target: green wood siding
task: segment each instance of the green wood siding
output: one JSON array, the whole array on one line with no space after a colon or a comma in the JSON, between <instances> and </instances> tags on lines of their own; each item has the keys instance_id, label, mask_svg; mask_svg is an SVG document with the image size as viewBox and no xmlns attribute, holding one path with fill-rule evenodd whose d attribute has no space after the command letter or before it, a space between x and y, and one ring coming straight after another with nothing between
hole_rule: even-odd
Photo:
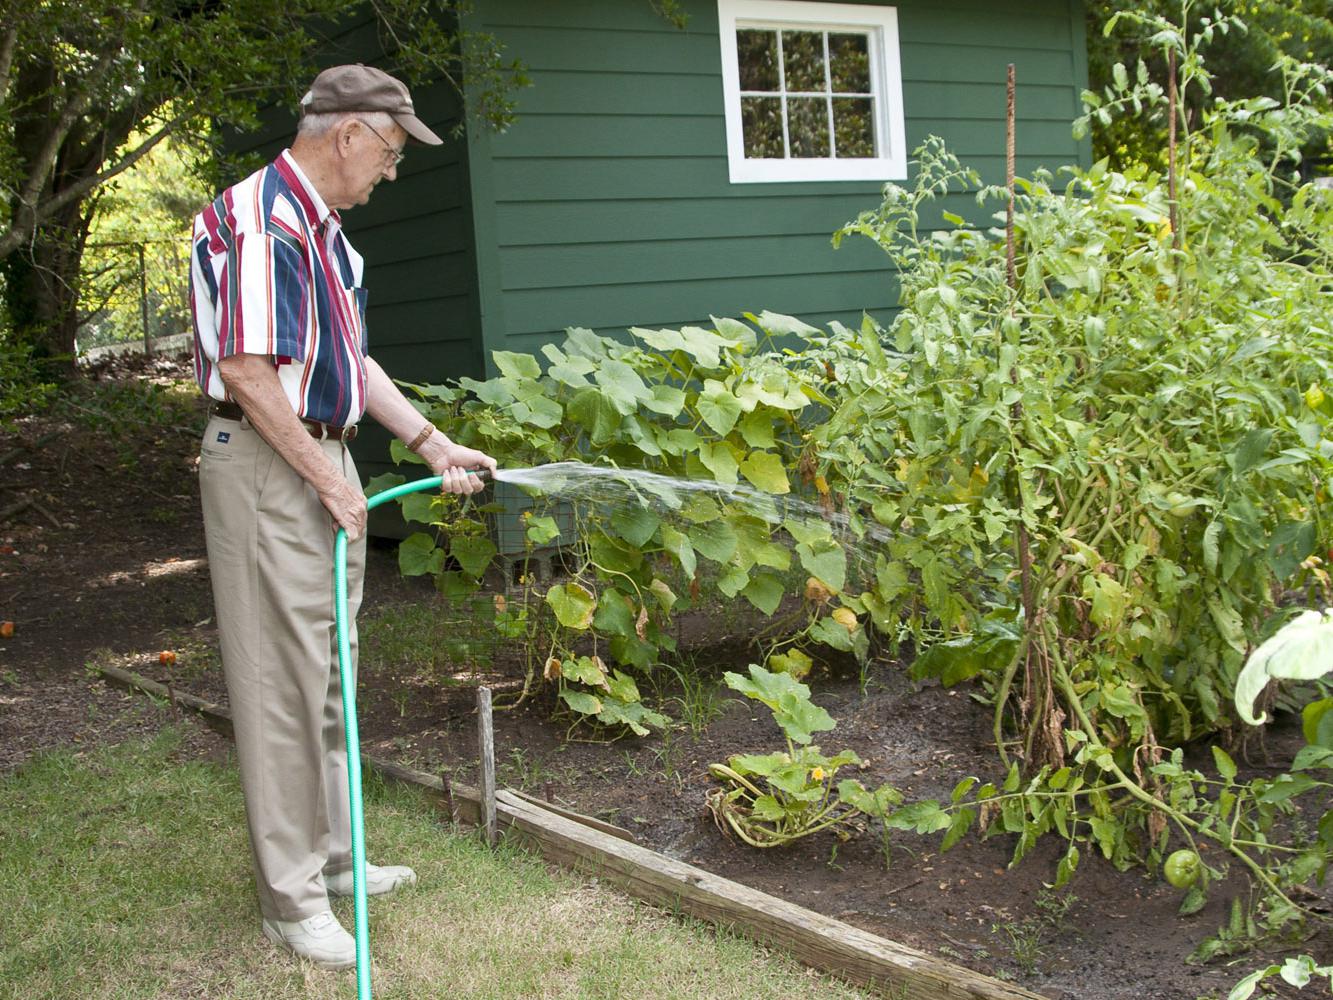
<instances>
[{"instance_id":1,"label":"green wood siding","mask_svg":"<svg viewBox=\"0 0 1333 1000\"><path fill-rule=\"evenodd\" d=\"M881 252L862 239L832 250L829 236L839 225L879 202L879 184L871 182L731 184L728 179L716 2L685 0L690 24L678 31L655 14L646 0L479 0L471 27L492 32L529 67L534 85L519 96L519 121L504 135L476 137L469 144L486 350L534 350L571 325L616 332L633 325L669 326L764 309L793 313L817 324L858 321L862 308L885 317L896 303L895 284ZM1075 0L1020 0L998 4L982 0L899 0L897 6L908 148L936 133L990 182L1003 181L1005 66L1017 65L1018 172L1089 160L1089 146L1072 141L1069 128L1087 77L1082 4ZM969 199L957 198L948 207L976 214Z\"/></svg>"}]
</instances>

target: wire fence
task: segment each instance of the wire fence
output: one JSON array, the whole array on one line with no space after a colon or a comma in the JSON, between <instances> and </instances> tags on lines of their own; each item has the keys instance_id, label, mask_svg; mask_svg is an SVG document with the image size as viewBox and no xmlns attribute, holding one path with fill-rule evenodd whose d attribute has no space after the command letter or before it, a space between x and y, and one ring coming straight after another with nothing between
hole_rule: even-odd
<instances>
[{"instance_id":1,"label":"wire fence","mask_svg":"<svg viewBox=\"0 0 1333 1000\"><path fill-rule=\"evenodd\" d=\"M182 237L88 243L84 249L80 291L80 311L77 341L80 354L92 349L118 345L140 344L145 352L152 353L156 342L190 331L188 292L188 242Z\"/></svg>"}]
</instances>

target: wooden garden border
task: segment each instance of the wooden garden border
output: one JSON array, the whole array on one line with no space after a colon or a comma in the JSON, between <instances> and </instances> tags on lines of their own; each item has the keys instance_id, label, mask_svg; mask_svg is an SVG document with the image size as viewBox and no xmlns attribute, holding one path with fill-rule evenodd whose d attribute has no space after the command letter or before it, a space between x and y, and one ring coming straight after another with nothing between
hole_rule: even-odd
<instances>
[{"instance_id":1,"label":"wooden garden border","mask_svg":"<svg viewBox=\"0 0 1333 1000\"><path fill-rule=\"evenodd\" d=\"M707 921L749 938L784 949L805 964L879 991L901 991L912 1000L1045 1000L1040 995L956 965L642 847L623 829L501 789L495 803L497 824L521 844L554 863L594 875L645 901ZM385 776L426 789L457 821L479 827L484 812L479 791L452 782L447 789L442 778L363 755L363 764ZM98 670L105 679L120 686L154 696L201 714L213 727L231 735L231 720L226 708L174 690L136 674L111 667Z\"/></svg>"}]
</instances>

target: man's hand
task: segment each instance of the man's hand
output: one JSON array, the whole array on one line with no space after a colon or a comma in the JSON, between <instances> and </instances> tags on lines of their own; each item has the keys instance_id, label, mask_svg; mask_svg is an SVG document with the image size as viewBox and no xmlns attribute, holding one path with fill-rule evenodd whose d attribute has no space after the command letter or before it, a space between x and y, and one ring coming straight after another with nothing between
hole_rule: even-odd
<instances>
[{"instance_id":1,"label":"man's hand","mask_svg":"<svg viewBox=\"0 0 1333 1000\"><path fill-rule=\"evenodd\" d=\"M359 490L355 489L344 479L338 478L329 483L327 487L318 491L320 501L329 512L336 526L346 530L349 542L357 540L365 533L367 523L368 509L367 499Z\"/></svg>"},{"instance_id":2,"label":"man's hand","mask_svg":"<svg viewBox=\"0 0 1333 1000\"><path fill-rule=\"evenodd\" d=\"M434 472L442 476L442 492L470 495L484 489L485 485L478 476L470 474L470 470L485 468L494 476L497 464L494 459L481 451L464 447L447 441L443 434L436 433L419 452Z\"/></svg>"}]
</instances>

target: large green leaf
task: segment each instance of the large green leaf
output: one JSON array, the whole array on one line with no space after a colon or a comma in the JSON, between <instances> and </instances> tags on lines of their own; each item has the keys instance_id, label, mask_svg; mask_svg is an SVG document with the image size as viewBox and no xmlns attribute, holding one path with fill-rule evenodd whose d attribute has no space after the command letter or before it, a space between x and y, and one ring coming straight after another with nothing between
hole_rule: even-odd
<instances>
[{"instance_id":1,"label":"large green leaf","mask_svg":"<svg viewBox=\"0 0 1333 1000\"><path fill-rule=\"evenodd\" d=\"M767 572L761 572L753 576L742 591L747 600L766 615L771 616L777 609L785 592L781 578Z\"/></svg>"},{"instance_id":2,"label":"large green leaf","mask_svg":"<svg viewBox=\"0 0 1333 1000\"><path fill-rule=\"evenodd\" d=\"M564 408L556 401L543 396L535 396L511 405L511 412L520 423L540 428L546 429L558 426L564 421Z\"/></svg>"},{"instance_id":3,"label":"large green leaf","mask_svg":"<svg viewBox=\"0 0 1333 1000\"><path fill-rule=\"evenodd\" d=\"M738 460L735 448L725 441L703 443L697 452L699 460L713 476L716 481L725 485L734 485L738 480Z\"/></svg>"},{"instance_id":4,"label":"large green leaf","mask_svg":"<svg viewBox=\"0 0 1333 1000\"><path fill-rule=\"evenodd\" d=\"M653 395L637 372L629 365L621 361L607 360L593 374L594 379L603 389L607 397L618 412L623 415L635 413L639 407L653 400Z\"/></svg>"},{"instance_id":5,"label":"large green leaf","mask_svg":"<svg viewBox=\"0 0 1333 1000\"><path fill-rule=\"evenodd\" d=\"M648 709L638 701L626 702L613 697L609 697L601 700L602 709L597 715L598 721L606 725L624 725L630 728L636 735L645 736L649 734L648 725L665 731L670 721L664 715Z\"/></svg>"},{"instance_id":6,"label":"large green leaf","mask_svg":"<svg viewBox=\"0 0 1333 1000\"><path fill-rule=\"evenodd\" d=\"M610 694L621 702L628 703L638 702L642 699L634 679L616 668L609 683Z\"/></svg>"},{"instance_id":7,"label":"large green leaf","mask_svg":"<svg viewBox=\"0 0 1333 1000\"><path fill-rule=\"evenodd\" d=\"M675 528L667 524L663 524L661 528L661 536L664 548L676 558L686 576L691 579L695 575L697 563L694 550L689 537Z\"/></svg>"},{"instance_id":8,"label":"large green leaf","mask_svg":"<svg viewBox=\"0 0 1333 1000\"><path fill-rule=\"evenodd\" d=\"M743 476L758 489L773 494L785 494L790 492L790 484L780 456L775 453L766 451L753 451L740 464L740 470Z\"/></svg>"},{"instance_id":9,"label":"large green leaf","mask_svg":"<svg viewBox=\"0 0 1333 1000\"><path fill-rule=\"evenodd\" d=\"M649 508L645 506L634 506L619 509L612 515L611 522L616 532L629 544L636 547L643 547L652 539L662 520Z\"/></svg>"},{"instance_id":10,"label":"large green leaf","mask_svg":"<svg viewBox=\"0 0 1333 1000\"><path fill-rule=\"evenodd\" d=\"M371 478L367 483L365 489L365 495L369 498L396 486L400 485L406 481L406 477L397 473L384 473Z\"/></svg>"},{"instance_id":11,"label":"large green leaf","mask_svg":"<svg viewBox=\"0 0 1333 1000\"><path fill-rule=\"evenodd\" d=\"M602 593L599 599L596 613L593 619L593 625L600 633L610 635L629 635L635 632L635 609L628 598L618 591L608 587Z\"/></svg>"},{"instance_id":12,"label":"large green leaf","mask_svg":"<svg viewBox=\"0 0 1333 1000\"><path fill-rule=\"evenodd\" d=\"M559 623L565 627L584 631L591 625L596 603L595 595L581 584L572 582L561 585L554 585L546 592L545 601L553 610Z\"/></svg>"},{"instance_id":13,"label":"large green leaf","mask_svg":"<svg viewBox=\"0 0 1333 1000\"><path fill-rule=\"evenodd\" d=\"M644 402L644 407L669 418L678 417L684 407L686 397L684 392L680 389L670 386L658 384L651 388L651 398Z\"/></svg>"},{"instance_id":14,"label":"large green leaf","mask_svg":"<svg viewBox=\"0 0 1333 1000\"><path fill-rule=\"evenodd\" d=\"M537 546L544 546L560 537L561 529L555 518L550 516L531 517L527 523L526 535L527 539Z\"/></svg>"},{"instance_id":15,"label":"large green leaf","mask_svg":"<svg viewBox=\"0 0 1333 1000\"><path fill-rule=\"evenodd\" d=\"M489 538L478 536L455 536L450 539L449 554L464 571L475 577L479 577L483 574L497 550L495 545Z\"/></svg>"},{"instance_id":16,"label":"large green leaf","mask_svg":"<svg viewBox=\"0 0 1333 1000\"><path fill-rule=\"evenodd\" d=\"M436 574L441 571L445 557L444 551L436 546L435 539L430 535L420 531L409 536L400 543L398 552L400 572L407 577L426 574Z\"/></svg>"},{"instance_id":17,"label":"large green leaf","mask_svg":"<svg viewBox=\"0 0 1333 1000\"><path fill-rule=\"evenodd\" d=\"M574 711L581 714L595 716L603 711L603 701L597 697L586 692L565 688L560 691L560 698Z\"/></svg>"},{"instance_id":18,"label":"large green leaf","mask_svg":"<svg viewBox=\"0 0 1333 1000\"><path fill-rule=\"evenodd\" d=\"M739 430L744 440L751 448L760 449L772 448L775 444L774 424L777 418L771 411L763 407L759 407L748 413L739 421Z\"/></svg>"},{"instance_id":19,"label":"large green leaf","mask_svg":"<svg viewBox=\"0 0 1333 1000\"><path fill-rule=\"evenodd\" d=\"M738 539L736 533L729 523L724 520L717 520L693 526L687 533L696 551L715 562L724 563L728 562L737 549Z\"/></svg>"},{"instance_id":20,"label":"large green leaf","mask_svg":"<svg viewBox=\"0 0 1333 1000\"><path fill-rule=\"evenodd\" d=\"M719 436L726 436L735 425L742 411L740 403L721 381L707 379L696 403L700 416L709 427Z\"/></svg>"},{"instance_id":21,"label":"large green leaf","mask_svg":"<svg viewBox=\"0 0 1333 1000\"><path fill-rule=\"evenodd\" d=\"M492 356L498 370L506 377L535 379L540 377L541 373L539 362L532 355L506 351L493 351Z\"/></svg>"},{"instance_id":22,"label":"large green leaf","mask_svg":"<svg viewBox=\"0 0 1333 1000\"><path fill-rule=\"evenodd\" d=\"M581 683L591 687L596 687L609 690L610 685L603 665L599 658L584 656L567 658L561 669L561 675L564 680Z\"/></svg>"},{"instance_id":23,"label":"large green leaf","mask_svg":"<svg viewBox=\"0 0 1333 1000\"><path fill-rule=\"evenodd\" d=\"M590 387L576 393L568 405L567 412L569 417L587 432L592 443L596 446L604 446L612 441L621 424L621 415L612 401L598 389Z\"/></svg>"},{"instance_id":24,"label":"large green leaf","mask_svg":"<svg viewBox=\"0 0 1333 1000\"><path fill-rule=\"evenodd\" d=\"M854 648L853 634L843 625L830 618L821 618L810 627L810 636L813 640L827 645L835 649L845 652L852 652Z\"/></svg>"},{"instance_id":25,"label":"large green leaf","mask_svg":"<svg viewBox=\"0 0 1333 1000\"><path fill-rule=\"evenodd\" d=\"M1017 649L1021 637L1015 627L986 619L977 633L941 643L933 644L919 654L908 672L913 681L937 677L943 686L951 686L981 673L999 671L1008 665Z\"/></svg>"},{"instance_id":26,"label":"large green leaf","mask_svg":"<svg viewBox=\"0 0 1333 1000\"><path fill-rule=\"evenodd\" d=\"M767 705L774 714L774 719L793 742L808 745L814 732L832 730L837 725L826 711L809 701L810 689L787 674L769 672L759 665L750 664L748 678L732 672L724 674L725 682L732 688Z\"/></svg>"},{"instance_id":27,"label":"large green leaf","mask_svg":"<svg viewBox=\"0 0 1333 1000\"><path fill-rule=\"evenodd\" d=\"M403 496L400 501L404 520L429 525L438 520L439 514L439 492L433 492L418 491Z\"/></svg>"},{"instance_id":28,"label":"large green leaf","mask_svg":"<svg viewBox=\"0 0 1333 1000\"><path fill-rule=\"evenodd\" d=\"M846 569L846 558L842 545L830 538L816 541L811 544L800 543L795 548L804 568L824 584L834 593L840 593L845 585Z\"/></svg>"}]
</instances>

